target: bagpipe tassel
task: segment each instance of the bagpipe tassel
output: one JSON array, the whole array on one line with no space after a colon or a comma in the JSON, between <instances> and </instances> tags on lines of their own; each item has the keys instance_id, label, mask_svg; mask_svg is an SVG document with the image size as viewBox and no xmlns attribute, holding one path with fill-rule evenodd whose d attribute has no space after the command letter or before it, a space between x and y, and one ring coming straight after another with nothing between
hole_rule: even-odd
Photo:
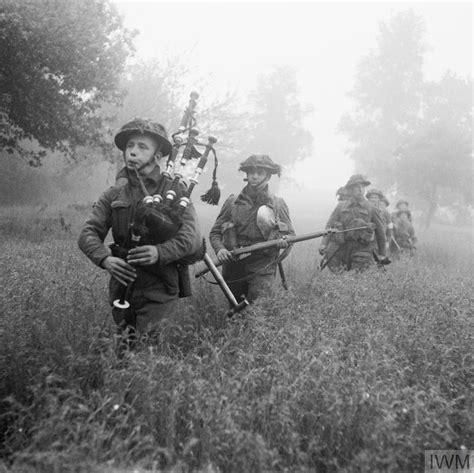
<instances>
[{"instance_id":1,"label":"bagpipe tassel","mask_svg":"<svg viewBox=\"0 0 474 473\"><path fill-rule=\"evenodd\" d=\"M216 155L214 151L214 168L212 178L212 183L211 187L205 194L201 195L201 200L211 205L218 205L221 193L220 188L219 188L216 175L217 171L218 163Z\"/></svg>"}]
</instances>

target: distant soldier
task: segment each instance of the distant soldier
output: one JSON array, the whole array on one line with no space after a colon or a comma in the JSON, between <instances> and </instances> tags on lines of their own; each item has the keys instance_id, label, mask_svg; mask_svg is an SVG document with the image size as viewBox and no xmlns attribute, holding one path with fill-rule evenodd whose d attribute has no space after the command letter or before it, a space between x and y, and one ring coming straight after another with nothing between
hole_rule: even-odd
<instances>
[{"instance_id":1,"label":"distant soldier","mask_svg":"<svg viewBox=\"0 0 474 473\"><path fill-rule=\"evenodd\" d=\"M251 156L240 164L239 171L245 171L247 184L238 196L231 195L225 202L210 232L210 242L219 260L223 265L223 277L238 301L244 294L249 302L253 301L261 294L269 291L275 279L278 258L280 249L276 248L255 253L241 260L234 260L230 252L234 247L246 246L287 235L295 235L290 218L288 208L283 199L272 194L268 188L268 182L273 174L280 175L281 170L280 166L274 163L269 156L261 154ZM282 247L288 246L282 242Z\"/></svg>"},{"instance_id":2,"label":"distant soldier","mask_svg":"<svg viewBox=\"0 0 474 473\"><path fill-rule=\"evenodd\" d=\"M379 204L381 208L384 213L384 218L387 223L387 232L386 230L387 245L390 249L390 245L393 244L394 236L394 228L393 217L388 209L390 203L386 196L382 192L382 196ZM388 251L387 255L391 254Z\"/></svg>"},{"instance_id":3,"label":"distant soldier","mask_svg":"<svg viewBox=\"0 0 474 473\"><path fill-rule=\"evenodd\" d=\"M379 213L364 197L364 187L371 184L361 175L352 175L345 186L350 198L339 203L329 218L326 228L334 228L342 230L347 230L353 228L366 227L342 234L331 235L323 239L319 251L324 256L326 263L330 269L363 270L369 267L374 262L373 245L374 238L376 238L378 250L378 257L381 262L386 262L386 242L384 226ZM331 240L336 245L328 245Z\"/></svg>"},{"instance_id":4,"label":"distant soldier","mask_svg":"<svg viewBox=\"0 0 474 473\"><path fill-rule=\"evenodd\" d=\"M379 211L382 221L384 225L386 240L386 254L389 254L389 246L391 241L393 237L393 225L392 218L389 212L386 208L385 202L388 202L381 190L375 189L371 189L366 192L366 197L369 202Z\"/></svg>"},{"instance_id":5,"label":"distant soldier","mask_svg":"<svg viewBox=\"0 0 474 473\"><path fill-rule=\"evenodd\" d=\"M416 249L416 244L417 240L415 234L414 227L411 220L411 214L409 210L397 210L394 215L394 238L395 242L392 241L391 250L392 254L398 259L402 254L409 254L411 258L415 255Z\"/></svg>"},{"instance_id":6,"label":"distant soldier","mask_svg":"<svg viewBox=\"0 0 474 473\"><path fill-rule=\"evenodd\" d=\"M342 201L347 200L351 197L349 196L347 189L343 186L337 190L336 195L338 199L338 201Z\"/></svg>"},{"instance_id":7,"label":"distant soldier","mask_svg":"<svg viewBox=\"0 0 474 473\"><path fill-rule=\"evenodd\" d=\"M412 221L411 210L410 212L409 206L409 202L405 200L399 200L396 205L396 210L394 214L394 217L397 211L403 211L407 212L407 216L410 222Z\"/></svg>"}]
</instances>

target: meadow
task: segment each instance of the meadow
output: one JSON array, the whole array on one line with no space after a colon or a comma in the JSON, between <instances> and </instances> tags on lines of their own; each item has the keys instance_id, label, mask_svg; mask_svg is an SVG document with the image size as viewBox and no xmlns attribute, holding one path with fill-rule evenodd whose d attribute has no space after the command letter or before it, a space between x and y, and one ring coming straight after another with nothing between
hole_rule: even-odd
<instances>
[{"instance_id":1,"label":"meadow","mask_svg":"<svg viewBox=\"0 0 474 473\"><path fill-rule=\"evenodd\" d=\"M194 282L194 297L183 302L180 317L163 328L158 345L144 346L119 363L114 354L114 329L106 300L107 274L91 264L77 249L77 236L87 209L64 208L62 225L58 210L19 207L0 210L1 264L0 369L0 472L208 472L423 472L424 449L474 449L473 356L473 287L472 230L438 226L430 232L419 232L419 250L416 259L396 261L385 270L374 268L362 274L349 273L338 276L318 269L317 241L299 244L285 263L290 289L284 292L277 284L275 291L231 320L224 318L225 304L216 287L202 280Z\"/></svg>"}]
</instances>

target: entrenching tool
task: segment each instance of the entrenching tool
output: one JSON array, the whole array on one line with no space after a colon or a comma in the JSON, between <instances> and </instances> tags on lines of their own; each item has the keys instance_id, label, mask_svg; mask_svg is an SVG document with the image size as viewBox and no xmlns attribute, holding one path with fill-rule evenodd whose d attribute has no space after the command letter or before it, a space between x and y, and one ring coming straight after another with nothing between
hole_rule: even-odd
<instances>
[{"instance_id":1,"label":"entrenching tool","mask_svg":"<svg viewBox=\"0 0 474 473\"><path fill-rule=\"evenodd\" d=\"M232 307L226 314L229 317L231 317L249 305L249 303L245 297L246 296L242 296L242 300L239 304L236 299L212 260L209 255L205 253L203 260L207 267L207 270L211 272L222 291Z\"/></svg>"}]
</instances>

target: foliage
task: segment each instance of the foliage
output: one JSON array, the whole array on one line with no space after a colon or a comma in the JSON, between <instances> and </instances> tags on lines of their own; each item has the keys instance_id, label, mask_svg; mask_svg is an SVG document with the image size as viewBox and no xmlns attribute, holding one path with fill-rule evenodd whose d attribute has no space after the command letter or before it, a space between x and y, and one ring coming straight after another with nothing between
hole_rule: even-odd
<instances>
[{"instance_id":1,"label":"foliage","mask_svg":"<svg viewBox=\"0 0 474 473\"><path fill-rule=\"evenodd\" d=\"M190 68L188 59L191 53L184 52L178 56L171 54L163 58L155 58L137 61L127 67L122 79L121 86L124 91L123 103L118 106L104 108L104 115L114 118L109 123L109 135L111 141L114 132L125 122L136 116L153 118L164 125L170 137L178 128L184 111L188 104L190 93L195 90L199 95L195 113L200 142L207 143L208 136L212 135L218 139L216 147L220 164L218 178L226 184L233 182L238 159L241 155L242 142L244 138L246 114L238 109L236 93L231 91L219 92L213 90L207 78L198 76ZM213 166L210 160L209 167ZM208 175L203 178L209 179Z\"/></svg>"},{"instance_id":2,"label":"foliage","mask_svg":"<svg viewBox=\"0 0 474 473\"><path fill-rule=\"evenodd\" d=\"M388 186L393 185L393 172L395 165L396 151L414 122L419 111L421 94L423 89L423 77L422 73L423 57L426 47L423 41L424 25L419 17L410 10L396 14L388 23L381 23L376 48L361 59L357 70L356 81L350 95L356 106L355 114L343 116L339 129L347 135L352 145L350 157L355 161L357 170L364 173L368 172L377 177L378 185Z\"/></svg>"},{"instance_id":3,"label":"foliage","mask_svg":"<svg viewBox=\"0 0 474 473\"><path fill-rule=\"evenodd\" d=\"M441 203L473 202L472 185L472 82L447 73L440 82L427 84L423 98L423 114L417 121L406 141L400 148L396 171L396 176L400 189L418 196L431 204L427 217L427 224L429 224L437 205Z\"/></svg>"},{"instance_id":4,"label":"foliage","mask_svg":"<svg viewBox=\"0 0 474 473\"><path fill-rule=\"evenodd\" d=\"M424 42L424 23L411 10L396 14L388 23L381 23L376 49L364 57L360 62L354 87L350 95L354 99L356 108L354 114L344 116L340 123L340 131L347 135L352 145L350 155L355 162L358 172L369 173L377 180L377 186L394 189L406 196L417 197L430 205L426 218L429 223L440 198L446 198L446 190L467 198L472 184L472 174L467 172L472 164L472 147L469 142L472 131L472 81L458 78L448 72L439 82L424 82L422 70L424 54L427 48Z\"/></svg>"},{"instance_id":5,"label":"foliage","mask_svg":"<svg viewBox=\"0 0 474 473\"><path fill-rule=\"evenodd\" d=\"M311 108L300 103L298 97L298 85L295 70L288 66L277 66L268 73L259 75L257 86L250 98L253 107L252 122L248 131L247 154L260 153L268 154L277 162L290 164L299 159L309 156L311 151L312 139L311 133L304 128L304 119L312 112Z\"/></svg>"},{"instance_id":6,"label":"foliage","mask_svg":"<svg viewBox=\"0 0 474 473\"><path fill-rule=\"evenodd\" d=\"M76 145L101 142L101 121L97 112L102 103L118 100L118 77L125 61L132 51L132 33L124 28L115 6L107 0L89 0L83 2L52 0L34 2L24 0L3 2L0 8L0 37L2 44L0 59L0 78L2 93L12 102L6 107L11 128L3 133L0 148L12 153L15 149L29 159L31 164L39 164L46 150L29 149L24 140L36 140L42 148L72 152Z\"/></svg>"},{"instance_id":7,"label":"foliage","mask_svg":"<svg viewBox=\"0 0 474 473\"><path fill-rule=\"evenodd\" d=\"M47 210L31 225L32 211L16 208L1 214L3 247L1 284L6 290L0 295L3 313L0 323L1 417L3 470L15 472L102 472L117 469L220 472L301 471L421 471L425 448L459 449L474 442L471 383L472 377L472 269L464 263L471 233L450 230L420 235L419 255L415 260L393 263L386 272L373 271L337 276L327 272L319 273L307 254L316 254L316 244L303 243L286 264L293 289L264 299L230 322L222 317L225 308L216 291L200 283L195 286L195 297L185 305L179 318L164 326L158 345L140 349L118 364L113 355L113 331L106 301L106 276L77 251L75 239L83 215L81 209L63 209L64 218L72 224L72 235L60 228L57 215Z\"/></svg>"}]
</instances>

